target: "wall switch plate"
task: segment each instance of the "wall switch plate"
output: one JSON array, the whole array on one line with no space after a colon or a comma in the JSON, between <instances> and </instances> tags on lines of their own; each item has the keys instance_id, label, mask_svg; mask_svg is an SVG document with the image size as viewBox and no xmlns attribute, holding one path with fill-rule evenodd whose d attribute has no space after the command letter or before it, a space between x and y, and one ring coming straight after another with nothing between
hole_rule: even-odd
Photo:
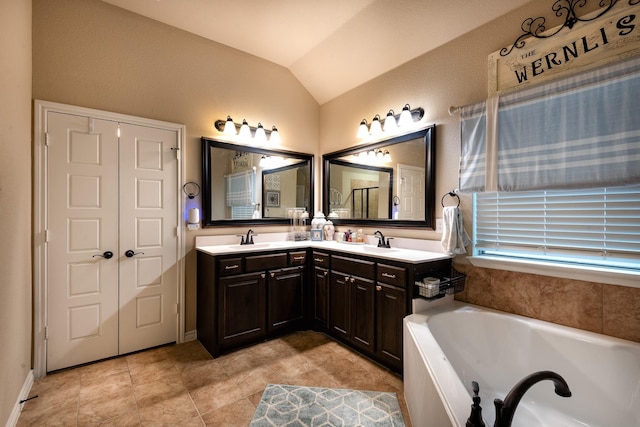
<instances>
[{"instance_id":1,"label":"wall switch plate","mask_svg":"<svg viewBox=\"0 0 640 427\"><path fill-rule=\"evenodd\" d=\"M436 218L436 232L441 233L443 232L443 218Z\"/></svg>"}]
</instances>

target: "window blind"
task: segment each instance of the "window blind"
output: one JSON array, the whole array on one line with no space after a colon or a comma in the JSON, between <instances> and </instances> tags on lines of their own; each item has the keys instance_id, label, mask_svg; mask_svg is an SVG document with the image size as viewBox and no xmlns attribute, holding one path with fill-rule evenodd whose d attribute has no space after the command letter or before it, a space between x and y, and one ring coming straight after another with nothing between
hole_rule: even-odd
<instances>
[{"instance_id":1,"label":"window blind","mask_svg":"<svg viewBox=\"0 0 640 427\"><path fill-rule=\"evenodd\" d=\"M475 193L473 201L474 207L474 255L489 255L618 268L640 270L640 185L632 186L574 190L549 190Z\"/></svg>"},{"instance_id":2,"label":"window blind","mask_svg":"<svg viewBox=\"0 0 640 427\"><path fill-rule=\"evenodd\" d=\"M459 188L463 191L521 191L553 188L562 189L589 188L640 183L640 121L637 114L640 109L640 55L625 60L554 81L500 96L497 106L488 102L461 108L461 155Z\"/></svg>"}]
</instances>

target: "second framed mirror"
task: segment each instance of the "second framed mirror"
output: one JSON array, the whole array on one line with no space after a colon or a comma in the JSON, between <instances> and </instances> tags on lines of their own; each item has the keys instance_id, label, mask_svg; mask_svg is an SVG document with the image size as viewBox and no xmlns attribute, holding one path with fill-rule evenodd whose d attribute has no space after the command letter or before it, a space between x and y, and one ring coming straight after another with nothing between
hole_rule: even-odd
<instances>
[{"instance_id":1,"label":"second framed mirror","mask_svg":"<svg viewBox=\"0 0 640 427\"><path fill-rule=\"evenodd\" d=\"M337 224L350 224L368 226L435 227L435 125L424 129L373 143L354 147L323 155L323 211Z\"/></svg>"}]
</instances>

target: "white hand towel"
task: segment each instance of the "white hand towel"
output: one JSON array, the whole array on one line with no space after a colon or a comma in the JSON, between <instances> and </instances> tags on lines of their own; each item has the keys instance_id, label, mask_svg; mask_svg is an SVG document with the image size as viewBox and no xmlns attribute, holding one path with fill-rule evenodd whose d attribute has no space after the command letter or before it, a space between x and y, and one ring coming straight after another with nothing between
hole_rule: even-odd
<instances>
[{"instance_id":1,"label":"white hand towel","mask_svg":"<svg viewBox=\"0 0 640 427\"><path fill-rule=\"evenodd\" d=\"M463 219L458 207L454 206L449 206L443 208L443 234L441 242L444 251L448 254L465 254L466 250L465 247L472 243L463 225Z\"/></svg>"}]
</instances>

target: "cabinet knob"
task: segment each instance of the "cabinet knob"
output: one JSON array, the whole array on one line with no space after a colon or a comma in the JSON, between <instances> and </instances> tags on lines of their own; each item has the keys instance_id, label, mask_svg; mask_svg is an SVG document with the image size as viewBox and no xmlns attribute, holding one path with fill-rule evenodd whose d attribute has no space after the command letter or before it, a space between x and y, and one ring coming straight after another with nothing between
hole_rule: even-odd
<instances>
[{"instance_id":1,"label":"cabinet knob","mask_svg":"<svg viewBox=\"0 0 640 427\"><path fill-rule=\"evenodd\" d=\"M271 277L275 277L275 272L271 272L270 275Z\"/></svg>"},{"instance_id":2,"label":"cabinet knob","mask_svg":"<svg viewBox=\"0 0 640 427\"><path fill-rule=\"evenodd\" d=\"M382 290L382 286L378 285L376 285L376 291L380 291Z\"/></svg>"},{"instance_id":3,"label":"cabinet knob","mask_svg":"<svg viewBox=\"0 0 640 427\"><path fill-rule=\"evenodd\" d=\"M351 283L354 283L355 282L355 278L351 277L350 280Z\"/></svg>"},{"instance_id":4,"label":"cabinet knob","mask_svg":"<svg viewBox=\"0 0 640 427\"><path fill-rule=\"evenodd\" d=\"M328 275L328 271L324 271L324 276L327 276Z\"/></svg>"},{"instance_id":5,"label":"cabinet knob","mask_svg":"<svg viewBox=\"0 0 640 427\"><path fill-rule=\"evenodd\" d=\"M262 279L266 278L266 274L264 273L263 273L261 274L261 278L264 278Z\"/></svg>"}]
</instances>

